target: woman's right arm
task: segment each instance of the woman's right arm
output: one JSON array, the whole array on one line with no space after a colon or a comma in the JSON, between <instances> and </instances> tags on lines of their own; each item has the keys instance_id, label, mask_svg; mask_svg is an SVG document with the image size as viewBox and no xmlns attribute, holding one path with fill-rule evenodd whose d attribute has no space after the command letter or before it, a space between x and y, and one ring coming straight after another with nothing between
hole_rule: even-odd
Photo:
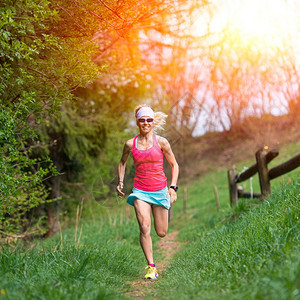
<instances>
[{"instance_id":1,"label":"woman's right arm","mask_svg":"<svg viewBox=\"0 0 300 300\"><path fill-rule=\"evenodd\" d=\"M123 197L125 194L121 191L123 190L124 182L125 171L127 159L129 155L132 148L133 143L133 139L131 139L126 142L123 149L123 153L120 161L118 167L118 172L119 180L116 190L117 188L118 195L119 197Z\"/></svg>"}]
</instances>

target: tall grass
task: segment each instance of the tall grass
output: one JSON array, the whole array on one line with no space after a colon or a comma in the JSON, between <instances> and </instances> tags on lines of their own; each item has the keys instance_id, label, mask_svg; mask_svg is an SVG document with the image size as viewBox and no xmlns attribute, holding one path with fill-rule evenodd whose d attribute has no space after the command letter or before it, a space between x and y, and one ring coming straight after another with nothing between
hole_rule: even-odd
<instances>
[{"instance_id":1,"label":"tall grass","mask_svg":"<svg viewBox=\"0 0 300 300\"><path fill-rule=\"evenodd\" d=\"M157 285L156 293L162 299L276 299L300 299L300 237L299 233L300 225L300 184L298 179L291 183L276 187L272 195L265 202L250 208L243 200L240 204L224 222L218 222L214 228L205 231L201 222L198 226L194 224L186 226L185 230L181 232L180 238L189 243L177 256L176 260L170 265ZM231 218L236 215L239 218Z\"/></svg>"},{"instance_id":2,"label":"tall grass","mask_svg":"<svg viewBox=\"0 0 300 300\"><path fill-rule=\"evenodd\" d=\"M120 214L92 221L76 220L75 228L71 228L52 238L27 247L21 246L13 247L3 247L0 256L0 299L124 299L122 291L127 289L127 281L137 277L145 263L144 257L139 245L139 235L138 228L135 218L123 214L124 205L120 210ZM82 231L80 236L80 227Z\"/></svg>"}]
</instances>

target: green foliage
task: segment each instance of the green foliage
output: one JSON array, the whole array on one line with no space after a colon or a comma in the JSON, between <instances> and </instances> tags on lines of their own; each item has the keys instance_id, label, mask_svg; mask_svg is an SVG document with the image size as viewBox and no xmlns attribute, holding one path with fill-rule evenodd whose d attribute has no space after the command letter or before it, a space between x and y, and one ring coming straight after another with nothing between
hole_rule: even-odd
<instances>
[{"instance_id":1,"label":"green foliage","mask_svg":"<svg viewBox=\"0 0 300 300\"><path fill-rule=\"evenodd\" d=\"M35 228L35 232L39 226L40 220L30 220L26 217L26 213L45 202L48 192L42 180L51 174L56 174L55 168L49 158L45 157L43 161L38 158L30 158L32 148L28 144L24 145L26 136L29 141L35 140L34 132L19 119L15 118L9 108L0 105L1 109L0 114L1 125L0 136L0 171L2 175L0 186L0 232L16 232L24 230L30 225ZM23 125L24 130L16 131L17 127ZM19 135L23 133L23 138Z\"/></svg>"},{"instance_id":2,"label":"green foliage","mask_svg":"<svg viewBox=\"0 0 300 300\"><path fill-rule=\"evenodd\" d=\"M45 178L56 174L55 168L47 155L41 158L34 156L35 150L41 146L36 130L37 126L50 116L57 112L62 102L73 98L72 91L74 87L84 85L92 81L99 72L99 68L91 62L91 57L95 52L97 48L94 42L89 42L80 37L75 36L71 39L65 39L56 34L60 18L58 11L51 6L49 1L2 1L0 5L0 94L1 101L0 110L0 171L3 176L0 188L1 203L0 208L0 229L2 233L24 231L32 221L26 220L26 214L36 207L45 202L49 193L43 183Z\"/></svg>"},{"instance_id":3,"label":"green foliage","mask_svg":"<svg viewBox=\"0 0 300 300\"><path fill-rule=\"evenodd\" d=\"M133 1L104 3L100 4L90 0L80 2L71 0L61 1L7 0L0 3L0 96L1 100L0 129L0 171L4 174L0 187L0 229L3 234L23 232L35 223L39 229L39 218L29 221L28 214L32 214L32 209L58 197L51 194L51 180L45 180L59 174L56 170L64 173L66 181L84 181L90 193L94 186L102 186L97 196L107 196L110 189L109 184L113 179L113 169L117 162L118 153L126 135L122 133L128 120L128 112L144 93L145 86L143 76L145 75L139 48L129 49L128 42L134 44L138 39L138 30L132 30L135 24L149 24L152 15L159 12L161 8L156 1L142 5ZM94 89L93 96L95 105L90 105L91 101L90 95L83 97L80 89L94 82L106 65L109 65L112 76L102 76L98 87ZM111 47L126 36L127 41L119 43L118 47ZM99 166L100 173L95 172L95 166ZM91 179L96 176L100 179L95 182ZM44 182L48 184L47 189Z\"/></svg>"},{"instance_id":4,"label":"green foliage","mask_svg":"<svg viewBox=\"0 0 300 300\"><path fill-rule=\"evenodd\" d=\"M16 212L22 205L22 216L47 200L56 200L60 191L51 194L52 183L51 176L56 175L54 165L61 175L56 182L62 179L66 182L84 184L84 190L93 194L94 185L101 188L96 197L105 197L112 189L109 185L113 179L113 170L117 163L117 157L126 134L122 133L128 121L128 111L132 110L134 104L145 95L146 86L145 71L139 47L128 47L128 43L136 44L140 31L133 29L136 24L149 24L152 15L160 12L161 8L156 1L143 5L134 1L103 3L88 0L79 2L74 0L62 1L8 1L0 3L0 41L1 155L1 170L9 177L1 183L1 200L12 203L10 210L16 210L13 215L8 215L7 204L0 206L1 231L17 232L26 230L27 226L21 222ZM67 197L81 199L82 194L73 190ZM110 73L98 77L108 66ZM45 188L43 181L50 187ZM94 171L97 165L99 172ZM71 189L64 188L69 193ZM96 176L99 180L92 180Z\"/></svg>"}]
</instances>

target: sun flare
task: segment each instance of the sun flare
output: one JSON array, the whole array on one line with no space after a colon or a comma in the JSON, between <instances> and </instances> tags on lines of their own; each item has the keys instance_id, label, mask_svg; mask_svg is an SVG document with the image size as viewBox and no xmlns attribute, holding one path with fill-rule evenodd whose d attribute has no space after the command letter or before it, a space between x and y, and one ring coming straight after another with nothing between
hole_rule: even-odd
<instances>
[{"instance_id":1,"label":"sun flare","mask_svg":"<svg viewBox=\"0 0 300 300\"><path fill-rule=\"evenodd\" d=\"M238 10L234 12L229 21L229 28L238 29L243 36L250 39L254 39L263 40L271 45L276 45L277 43L284 42L286 43L294 32L293 32L297 26L294 18L294 14L286 3L282 1L267 1L259 0L253 1L243 1L239 2Z\"/></svg>"},{"instance_id":2,"label":"sun flare","mask_svg":"<svg viewBox=\"0 0 300 300\"><path fill-rule=\"evenodd\" d=\"M237 42L243 41L246 44L255 44L261 47L268 47L293 46L299 43L300 37L300 1L270 0L217 0L213 2L214 4L213 13L209 22L210 32L215 33L225 33ZM197 26L196 33L201 34L201 22L196 22Z\"/></svg>"}]
</instances>

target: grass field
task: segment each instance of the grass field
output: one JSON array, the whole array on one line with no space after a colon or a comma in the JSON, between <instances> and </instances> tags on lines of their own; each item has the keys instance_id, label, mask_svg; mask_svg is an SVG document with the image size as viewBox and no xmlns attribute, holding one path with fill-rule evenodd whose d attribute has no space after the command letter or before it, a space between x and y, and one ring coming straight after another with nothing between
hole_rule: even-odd
<instances>
[{"instance_id":1,"label":"grass field","mask_svg":"<svg viewBox=\"0 0 300 300\"><path fill-rule=\"evenodd\" d=\"M299 198L300 186L299 181L276 188L273 193L264 203L250 205L245 201L240 201L240 206L225 218L213 225L217 218L208 219L188 225L180 232L181 240L188 243L177 256L157 285L155 292L160 299L227 299L300 299L300 237L299 233L300 225L300 202Z\"/></svg>"},{"instance_id":2,"label":"grass field","mask_svg":"<svg viewBox=\"0 0 300 300\"><path fill-rule=\"evenodd\" d=\"M272 181L273 194L262 203L257 200L240 200L238 207L231 209L229 203L226 169L211 172L187 185L187 212L183 213L183 187L179 190L178 200L173 209L170 231L179 231L178 239L182 243L182 247L164 273L152 284L146 287L150 299L153 295L158 299L300 299L300 185L299 168L283 177ZM139 245L138 228L132 209L119 201L116 208L110 209L101 207L98 212L94 211L92 216L84 217L85 209L78 226L72 226L50 239L11 247L2 247L0 262L0 299L127 299L125 292L132 287L126 282L138 279L144 271L145 260ZM298 152L299 144L294 144L282 151L279 157L274 160L273 166L286 160ZM219 195L221 210L217 211L212 185L217 185ZM237 164L239 172L245 166L249 166L255 161L249 160ZM252 185L254 191L258 191L258 179L254 177ZM158 239L152 231L155 252ZM246 182L246 190L250 190L250 182ZM157 260L164 259L156 255Z\"/></svg>"}]
</instances>

